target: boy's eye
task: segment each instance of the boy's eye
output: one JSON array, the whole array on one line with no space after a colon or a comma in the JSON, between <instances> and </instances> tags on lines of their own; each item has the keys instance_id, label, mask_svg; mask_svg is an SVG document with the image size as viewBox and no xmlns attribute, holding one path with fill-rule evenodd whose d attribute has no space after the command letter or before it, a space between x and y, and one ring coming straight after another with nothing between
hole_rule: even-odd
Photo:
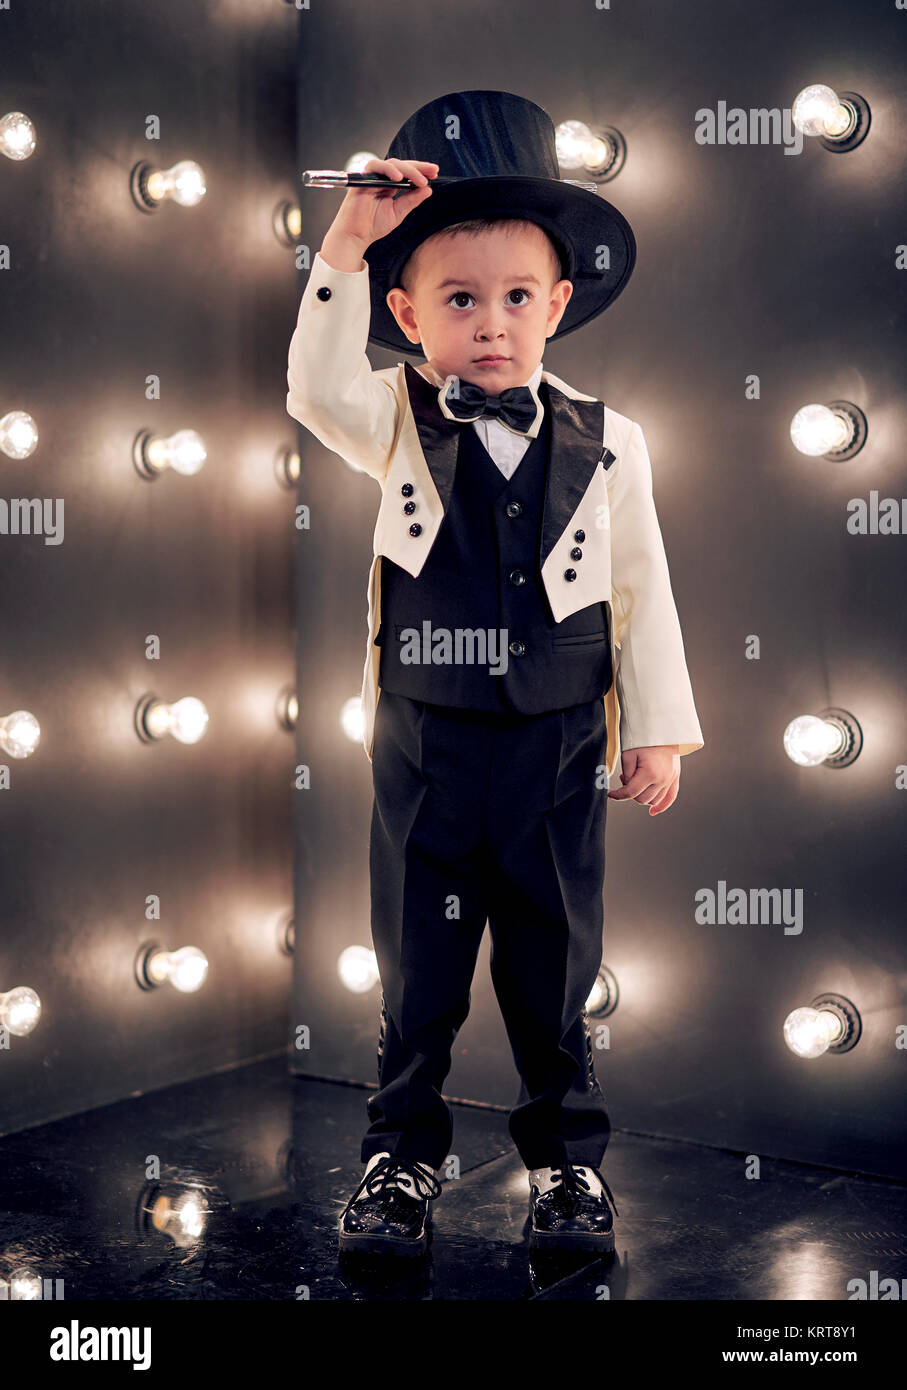
<instances>
[{"instance_id":1,"label":"boy's eye","mask_svg":"<svg viewBox=\"0 0 907 1390\"><path fill-rule=\"evenodd\" d=\"M463 291L459 291L452 294L447 302L454 305L458 308L465 308L469 306L461 301L471 300L472 296L467 292ZM515 295L521 297L516 302L516 307L520 307L531 299L531 292L526 289L519 287L514 289L509 292L507 298Z\"/></svg>"}]
</instances>

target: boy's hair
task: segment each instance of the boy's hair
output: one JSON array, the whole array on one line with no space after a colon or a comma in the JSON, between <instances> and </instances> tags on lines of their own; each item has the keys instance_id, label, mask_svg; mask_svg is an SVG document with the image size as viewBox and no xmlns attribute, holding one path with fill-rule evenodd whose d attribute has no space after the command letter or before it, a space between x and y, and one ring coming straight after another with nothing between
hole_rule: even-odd
<instances>
[{"instance_id":1,"label":"boy's hair","mask_svg":"<svg viewBox=\"0 0 907 1390\"><path fill-rule=\"evenodd\" d=\"M417 246L404 264L398 277L398 285L409 293L412 284L411 273L412 261L426 242L438 237L451 236L462 233L477 235L499 225L504 225L514 229L532 226L543 232L548 242L552 275L552 285L564 278L564 269L559 252L552 238L543 227L529 219L499 215L465 220L441 229L428 237ZM407 277L411 281L407 285Z\"/></svg>"}]
</instances>

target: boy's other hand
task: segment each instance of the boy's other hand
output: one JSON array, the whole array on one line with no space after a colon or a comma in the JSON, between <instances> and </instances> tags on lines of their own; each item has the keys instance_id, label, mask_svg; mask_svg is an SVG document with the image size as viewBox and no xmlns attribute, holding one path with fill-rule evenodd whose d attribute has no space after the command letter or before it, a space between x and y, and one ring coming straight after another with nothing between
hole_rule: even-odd
<instances>
[{"instance_id":1,"label":"boy's other hand","mask_svg":"<svg viewBox=\"0 0 907 1390\"><path fill-rule=\"evenodd\" d=\"M680 775L680 758L677 745L639 747L621 751L622 772L621 780L624 784L620 790L607 792L609 797L615 799L633 799L649 807L649 815L656 815L669 808L677 797Z\"/></svg>"},{"instance_id":2,"label":"boy's other hand","mask_svg":"<svg viewBox=\"0 0 907 1390\"><path fill-rule=\"evenodd\" d=\"M349 188L325 237L321 252L325 260L337 269L354 270L361 268L363 251L373 242L394 230L412 209L432 195L428 180L439 175L439 164L431 162L410 160L371 158L362 171L386 174L396 182L409 179L419 186L405 192L398 192L390 188Z\"/></svg>"}]
</instances>

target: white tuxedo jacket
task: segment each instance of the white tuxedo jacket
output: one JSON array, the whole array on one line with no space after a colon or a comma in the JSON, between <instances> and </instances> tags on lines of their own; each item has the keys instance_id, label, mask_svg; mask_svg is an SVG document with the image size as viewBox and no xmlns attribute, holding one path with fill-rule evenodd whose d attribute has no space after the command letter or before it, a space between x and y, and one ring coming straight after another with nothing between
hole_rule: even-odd
<instances>
[{"instance_id":1,"label":"white tuxedo jacket","mask_svg":"<svg viewBox=\"0 0 907 1390\"><path fill-rule=\"evenodd\" d=\"M703 747L652 489L651 467L641 426L543 370L552 406L552 451L544 510L541 576L555 622L599 600L609 604L612 668L616 676L604 697L608 745L608 774L613 776L621 748L677 744L682 755ZM366 355L370 317L368 266L357 272L337 271L316 253L289 348L287 411L331 450L380 483L381 493L368 586L368 642L362 686L363 747L372 760L381 648L374 644L380 621L380 557L384 554L414 577L421 572L443 520L452 484L459 430L468 426L443 418L415 421L407 384L410 362L374 372ZM412 483L416 513L404 515L401 485ZM585 530L582 562L570 561L576 528ZM417 519L422 533L413 538L409 527ZM577 577L570 583L563 575L572 565Z\"/></svg>"}]
</instances>

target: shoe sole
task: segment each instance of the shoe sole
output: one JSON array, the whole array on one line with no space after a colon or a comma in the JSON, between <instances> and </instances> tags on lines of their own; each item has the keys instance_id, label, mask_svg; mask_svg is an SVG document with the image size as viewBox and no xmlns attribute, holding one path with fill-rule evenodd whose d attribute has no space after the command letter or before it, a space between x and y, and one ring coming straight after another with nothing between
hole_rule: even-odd
<instances>
[{"instance_id":1,"label":"shoe sole","mask_svg":"<svg viewBox=\"0 0 907 1390\"><path fill-rule=\"evenodd\" d=\"M547 1232L531 1229L529 1235L529 1248L544 1250L566 1249L571 1250L591 1250L606 1253L615 1251L615 1239L613 1231L600 1233L590 1232Z\"/></svg>"},{"instance_id":2,"label":"shoe sole","mask_svg":"<svg viewBox=\"0 0 907 1390\"><path fill-rule=\"evenodd\" d=\"M429 1245L429 1235L427 1230L420 1238L408 1238L368 1233L347 1233L342 1231L338 1232L338 1245L340 1252L394 1254L406 1257L417 1257L426 1253Z\"/></svg>"}]
</instances>

